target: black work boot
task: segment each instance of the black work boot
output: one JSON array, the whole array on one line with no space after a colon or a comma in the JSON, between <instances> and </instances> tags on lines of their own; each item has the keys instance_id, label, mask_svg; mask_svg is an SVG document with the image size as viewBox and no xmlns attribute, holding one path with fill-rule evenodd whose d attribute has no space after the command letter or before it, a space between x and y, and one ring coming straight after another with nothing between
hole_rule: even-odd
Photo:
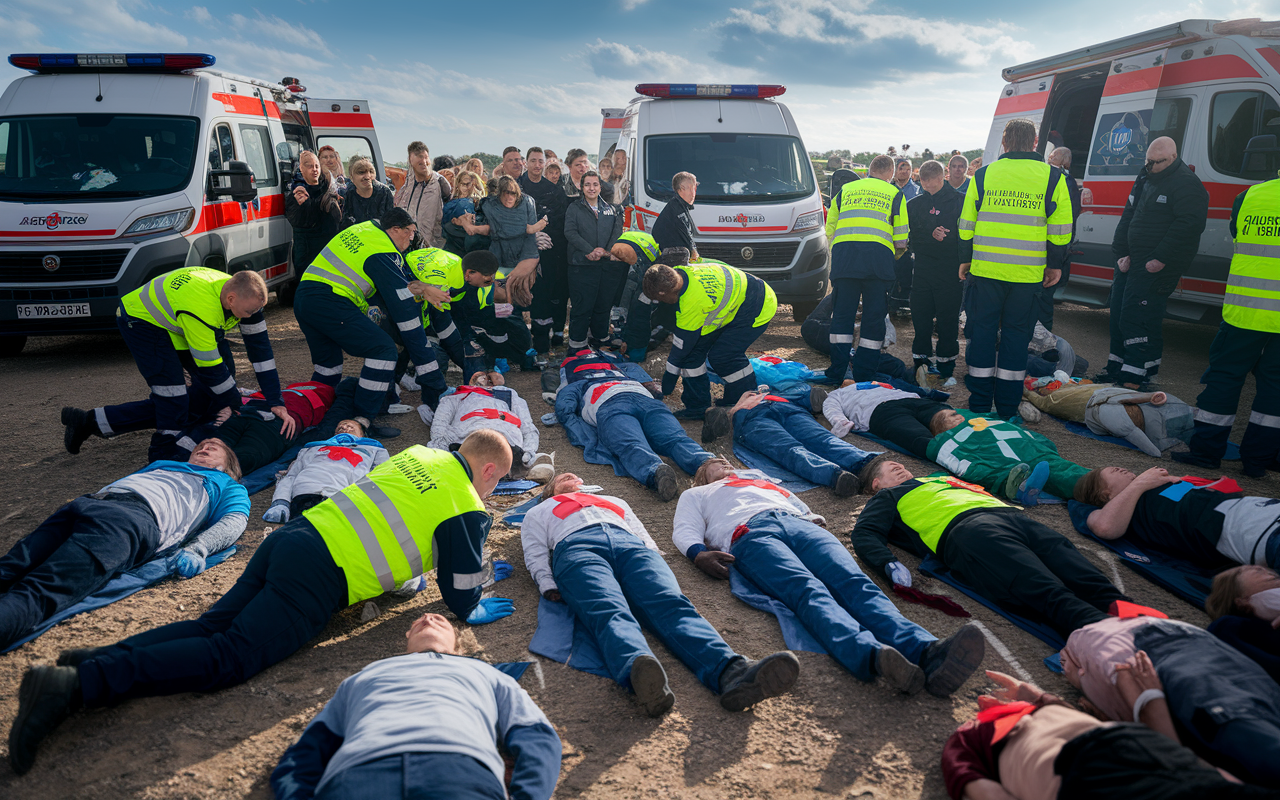
<instances>
[{"instance_id":1,"label":"black work boot","mask_svg":"<svg viewBox=\"0 0 1280 800\"><path fill-rule=\"evenodd\" d=\"M662 464L655 472L653 480L654 488L662 502L668 502L676 497L678 493L678 488L675 471L670 465Z\"/></svg>"},{"instance_id":2,"label":"black work boot","mask_svg":"<svg viewBox=\"0 0 1280 800\"><path fill-rule=\"evenodd\" d=\"M949 696L967 680L980 665L985 654L985 638L980 630L971 623L967 623L958 631L946 639L933 642L926 649L920 660L920 666L926 677L925 688L930 694L941 697Z\"/></svg>"},{"instance_id":3,"label":"black work boot","mask_svg":"<svg viewBox=\"0 0 1280 800\"><path fill-rule=\"evenodd\" d=\"M675 699L669 686L666 674L659 661L651 655L641 655L634 660L630 672L629 679L637 700L642 706L649 717L658 717L664 715L673 707Z\"/></svg>"},{"instance_id":4,"label":"black work boot","mask_svg":"<svg viewBox=\"0 0 1280 800\"><path fill-rule=\"evenodd\" d=\"M726 408L714 407L706 411L701 437L702 443L710 443L729 432L731 425L730 413Z\"/></svg>"},{"instance_id":5,"label":"black work boot","mask_svg":"<svg viewBox=\"0 0 1280 800\"><path fill-rule=\"evenodd\" d=\"M919 693L925 687L926 679L924 671L918 666L912 663L896 649L882 644L876 654L876 669L879 676L884 678L891 688L912 695Z\"/></svg>"},{"instance_id":6,"label":"black work boot","mask_svg":"<svg viewBox=\"0 0 1280 800\"><path fill-rule=\"evenodd\" d=\"M9 758L12 769L19 775L27 773L33 765L39 745L54 729L82 704L81 690L78 671L75 667L43 666L28 669L22 680L18 693L19 707L9 735Z\"/></svg>"},{"instance_id":7,"label":"black work boot","mask_svg":"<svg viewBox=\"0 0 1280 800\"><path fill-rule=\"evenodd\" d=\"M77 667L82 663L96 657L110 649L110 647L97 647L95 648L75 648L63 650L59 653L56 662L57 666Z\"/></svg>"},{"instance_id":8,"label":"black work boot","mask_svg":"<svg viewBox=\"0 0 1280 800\"><path fill-rule=\"evenodd\" d=\"M725 668L720 677L721 704L726 710L737 712L745 710L765 699L783 694L792 688L798 677L800 665L795 655L789 651L780 651L757 661L750 661L744 658L735 659Z\"/></svg>"},{"instance_id":9,"label":"black work boot","mask_svg":"<svg viewBox=\"0 0 1280 800\"><path fill-rule=\"evenodd\" d=\"M848 497L858 494L861 488L861 482L857 475L847 471L843 471L838 475L833 491L836 496L841 498Z\"/></svg>"},{"instance_id":10,"label":"black work boot","mask_svg":"<svg viewBox=\"0 0 1280 800\"><path fill-rule=\"evenodd\" d=\"M64 445L67 451L72 454L78 454L83 443L91 436L102 436L93 412L71 407L64 407L61 412L61 422L65 426L64 435Z\"/></svg>"}]
</instances>

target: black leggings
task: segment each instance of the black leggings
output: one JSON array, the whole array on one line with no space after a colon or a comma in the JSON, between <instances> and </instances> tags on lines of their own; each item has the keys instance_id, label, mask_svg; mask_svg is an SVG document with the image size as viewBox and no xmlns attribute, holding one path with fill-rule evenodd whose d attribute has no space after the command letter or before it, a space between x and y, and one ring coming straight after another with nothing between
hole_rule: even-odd
<instances>
[{"instance_id":1,"label":"black leggings","mask_svg":"<svg viewBox=\"0 0 1280 800\"><path fill-rule=\"evenodd\" d=\"M923 398L902 398L881 403L873 412L869 421L869 432L875 436L890 442L927 461L927 448L933 436L929 428L930 421L939 411L950 410L950 406L940 402Z\"/></svg>"}]
</instances>

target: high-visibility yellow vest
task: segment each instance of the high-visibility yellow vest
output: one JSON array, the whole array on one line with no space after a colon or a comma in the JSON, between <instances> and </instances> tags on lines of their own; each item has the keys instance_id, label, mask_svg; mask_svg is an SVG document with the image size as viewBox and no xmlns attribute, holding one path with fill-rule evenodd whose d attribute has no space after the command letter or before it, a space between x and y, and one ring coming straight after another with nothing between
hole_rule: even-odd
<instances>
[{"instance_id":1,"label":"high-visibility yellow vest","mask_svg":"<svg viewBox=\"0 0 1280 800\"><path fill-rule=\"evenodd\" d=\"M229 331L240 324L240 319L222 307L221 291L231 276L221 271L202 267L186 267L163 274L125 296L121 301L126 314L144 320L168 331L176 350L189 350L198 367L216 366L222 363L216 337L216 330Z\"/></svg>"},{"instance_id":2,"label":"high-visibility yellow vest","mask_svg":"<svg viewBox=\"0 0 1280 800\"><path fill-rule=\"evenodd\" d=\"M1235 251L1231 261L1222 314L1224 320L1233 326L1258 331L1280 333L1280 180L1274 179L1247 189L1236 219Z\"/></svg>"},{"instance_id":3,"label":"high-visibility yellow vest","mask_svg":"<svg viewBox=\"0 0 1280 800\"><path fill-rule=\"evenodd\" d=\"M466 284L460 257L454 254L439 248L428 247L405 254L405 261L413 275L418 280L448 293L454 302L465 294ZM447 302L441 305L444 310L450 309L451 303Z\"/></svg>"},{"instance_id":4,"label":"high-visibility yellow vest","mask_svg":"<svg viewBox=\"0 0 1280 800\"><path fill-rule=\"evenodd\" d=\"M350 604L376 597L436 567L433 543L435 529L444 521L472 511L484 511L484 505L461 463L452 453L416 445L396 455L347 488L302 514L313 524L325 542L335 563L345 572ZM483 574L455 577L455 586L459 578L481 585Z\"/></svg>"},{"instance_id":5,"label":"high-visibility yellow vest","mask_svg":"<svg viewBox=\"0 0 1280 800\"><path fill-rule=\"evenodd\" d=\"M716 260L705 260L695 265L674 267L685 275L687 287L680 297L677 313L677 327L684 330L701 330L701 334L708 334L723 327L733 320L745 297L748 277L743 271ZM753 321L753 327L765 324L773 318L777 305L776 295L766 282L766 296L763 308Z\"/></svg>"},{"instance_id":6,"label":"high-visibility yellow vest","mask_svg":"<svg viewBox=\"0 0 1280 800\"><path fill-rule=\"evenodd\" d=\"M1003 157L981 169L966 193L958 224L960 240L972 240L973 250L970 272L977 276L1018 283L1042 282L1047 264L1047 243L1066 245L1070 241L1073 215L1066 179L1039 159ZM1056 205L1049 213L1047 199Z\"/></svg>"},{"instance_id":7,"label":"high-visibility yellow vest","mask_svg":"<svg viewBox=\"0 0 1280 800\"><path fill-rule=\"evenodd\" d=\"M936 553L939 540L950 523L961 514L975 509L988 508L1009 508L1006 504L990 494L980 486L966 482L954 477L941 475L916 479L922 484L908 492L898 501L898 511L903 523L915 531L930 550Z\"/></svg>"},{"instance_id":8,"label":"high-visibility yellow vest","mask_svg":"<svg viewBox=\"0 0 1280 800\"><path fill-rule=\"evenodd\" d=\"M895 242L907 242L909 228L905 199L899 199L901 192L898 187L881 179L869 178L845 184L837 201L833 199L827 226L828 237L833 245L843 242L878 242L895 252Z\"/></svg>"},{"instance_id":9,"label":"high-visibility yellow vest","mask_svg":"<svg viewBox=\"0 0 1280 800\"><path fill-rule=\"evenodd\" d=\"M398 261L400 253L389 236L371 221L357 224L338 233L324 248L303 274L301 281L318 281L329 285L334 293L348 298L364 312L368 310L368 301L376 291L376 287L364 271L364 264L369 258L382 253L393 254Z\"/></svg>"},{"instance_id":10,"label":"high-visibility yellow vest","mask_svg":"<svg viewBox=\"0 0 1280 800\"><path fill-rule=\"evenodd\" d=\"M651 263L656 263L660 257L660 249L656 240L653 236L643 232L631 231L622 234L619 238L619 241L625 241L633 244L641 250Z\"/></svg>"}]
</instances>

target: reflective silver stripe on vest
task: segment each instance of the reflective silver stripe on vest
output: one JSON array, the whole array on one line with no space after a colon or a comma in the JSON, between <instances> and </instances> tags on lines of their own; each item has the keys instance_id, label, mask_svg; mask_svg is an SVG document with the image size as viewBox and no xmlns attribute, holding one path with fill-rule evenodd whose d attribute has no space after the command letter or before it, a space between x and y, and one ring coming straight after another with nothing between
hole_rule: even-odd
<instances>
[{"instance_id":1,"label":"reflective silver stripe on vest","mask_svg":"<svg viewBox=\"0 0 1280 800\"><path fill-rule=\"evenodd\" d=\"M1280 298L1270 297L1257 297L1235 293L1228 290L1225 296L1224 305L1263 310L1268 311L1280 311Z\"/></svg>"},{"instance_id":2,"label":"reflective silver stripe on vest","mask_svg":"<svg viewBox=\"0 0 1280 800\"><path fill-rule=\"evenodd\" d=\"M732 297L733 293L735 276L729 268L720 266L725 278L724 293L717 306L708 315L704 321L702 327L710 326L717 317L728 305Z\"/></svg>"},{"instance_id":3,"label":"reflective silver stripe on vest","mask_svg":"<svg viewBox=\"0 0 1280 800\"><path fill-rule=\"evenodd\" d=\"M216 349L212 350L197 350L192 347L189 351L194 358L198 358L206 361L215 362L221 360L221 355L220 351Z\"/></svg>"},{"instance_id":4,"label":"reflective silver stripe on vest","mask_svg":"<svg viewBox=\"0 0 1280 800\"><path fill-rule=\"evenodd\" d=\"M969 230L971 231L976 229L976 222L964 219L959 219L958 224L959 230Z\"/></svg>"},{"instance_id":5,"label":"reflective silver stripe on vest","mask_svg":"<svg viewBox=\"0 0 1280 800\"><path fill-rule=\"evenodd\" d=\"M342 274L332 271L317 263L308 266L308 272L321 275L358 295L361 295L367 298L372 296L372 292L365 293L361 291L359 287L349 279Z\"/></svg>"},{"instance_id":6,"label":"reflective silver stripe on vest","mask_svg":"<svg viewBox=\"0 0 1280 800\"><path fill-rule=\"evenodd\" d=\"M267 326L264 320L260 322L247 324L243 323L240 324L240 330L243 335L249 335L265 333L267 330Z\"/></svg>"},{"instance_id":7,"label":"reflective silver stripe on vest","mask_svg":"<svg viewBox=\"0 0 1280 800\"><path fill-rule=\"evenodd\" d=\"M1280 280L1276 279L1239 275L1235 273L1230 273L1228 280L1228 286L1267 291L1273 291L1280 292Z\"/></svg>"},{"instance_id":8,"label":"reflective silver stripe on vest","mask_svg":"<svg viewBox=\"0 0 1280 800\"><path fill-rule=\"evenodd\" d=\"M159 325L174 334L183 335L183 329L168 319L175 318L170 305L162 290L164 275L153 280L139 295L144 307ZM161 304L168 313L167 317L162 313L149 293L154 290Z\"/></svg>"},{"instance_id":9,"label":"reflective silver stripe on vest","mask_svg":"<svg viewBox=\"0 0 1280 800\"><path fill-rule=\"evenodd\" d=\"M909 225L904 225L902 226L894 226L893 231L894 235L905 235L909 233Z\"/></svg>"},{"instance_id":10,"label":"reflective silver stripe on vest","mask_svg":"<svg viewBox=\"0 0 1280 800\"><path fill-rule=\"evenodd\" d=\"M327 266L334 268L356 285L366 297L373 295L374 288L371 283L357 273L340 258L330 247L326 246L319 256L328 262Z\"/></svg>"},{"instance_id":11,"label":"reflective silver stripe on vest","mask_svg":"<svg viewBox=\"0 0 1280 800\"><path fill-rule=\"evenodd\" d=\"M1047 246L1045 241L1028 241L1010 238L977 235L973 240L974 247L996 247L1014 249L1036 252L1042 254L1047 253Z\"/></svg>"},{"instance_id":12,"label":"reflective silver stripe on vest","mask_svg":"<svg viewBox=\"0 0 1280 800\"><path fill-rule=\"evenodd\" d=\"M886 212L867 209L849 209L851 210L841 211L837 218L840 220L854 218L868 218L888 222Z\"/></svg>"},{"instance_id":13,"label":"reflective silver stripe on vest","mask_svg":"<svg viewBox=\"0 0 1280 800\"><path fill-rule=\"evenodd\" d=\"M1051 224L1047 226L1047 234L1051 236L1054 235L1066 235L1072 232L1072 224Z\"/></svg>"},{"instance_id":14,"label":"reflective silver stripe on vest","mask_svg":"<svg viewBox=\"0 0 1280 800\"><path fill-rule=\"evenodd\" d=\"M375 504L395 536L404 556L415 576L422 574L426 570L424 561L416 540L412 536L401 514L387 494L366 476L356 482L355 486L363 491Z\"/></svg>"},{"instance_id":15,"label":"reflective silver stripe on vest","mask_svg":"<svg viewBox=\"0 0 1280 800\"><path fill-rule=\"evenodd\" d=\"M1020 214L988 211L979 211L978 222L1008 223L1042 228L1047 227L1047 219L1042 216L1024 215Z\"/></svg>"},{"instance_id":16,"label":"reflective silver stripe on vest","mask_svg":"<svg viewBox=\"0 0 1280 800\"><path fill-rule=\"evenodd\" d=\"M1042 267L1046 266L1046 255L1023 255L1000 253L974 248L973 261L979 261L1015 265L1035 266Z\"/></svg>"},{"instance_id":17,"label":"reflective silver stripe on vest","mask_svg":"<svg viewBox=\"0 0 1280 800\"><path fill-rule=\"evenodd\" d=\"M1274 258L1280 258L1280 245L1257 243L1237 243L1235 249L1235 253L1243 255Z\"/></svg>"},{"instance_id":18,"label":"reflective silver stripe on vest","mask_svg":"<svg viewBox=\"0 0 1280 800\"><path fill-rule=\"evenodd\" d=\"M893 242L892 235L888 232L879 229L875 229L868 227L858 227L852 228L836 229L836 237L847 235L858 235L869 236L887 243L891 246Z\"/></svg>"},{"instance_id":19,"label":"reflective silver stripe on vest","mask_svg":"<svg viewBox=\"0 0 1280 800\"><path fill-rule=\"evenodd\" d=\"M363 515L348 496L340 492L330 498L355 531L384 592L395 590L396 585L392 571L374 531ZM357 487L362 482L357 482Z\"/></svg>"}]
</instances>

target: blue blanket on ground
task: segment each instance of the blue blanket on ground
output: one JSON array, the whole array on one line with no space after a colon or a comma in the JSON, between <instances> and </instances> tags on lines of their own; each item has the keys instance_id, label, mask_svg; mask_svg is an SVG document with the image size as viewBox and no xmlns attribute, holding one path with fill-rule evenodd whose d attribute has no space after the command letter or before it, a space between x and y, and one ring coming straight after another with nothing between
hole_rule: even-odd
<instances>
[{"instance_id":1,"label":"blue blanket on ground","mask_svg":"<svg viewBox=\"0 0 1280 800\"><path fill-rule=\"evenodd\" d=\"M612 679L594 637L586 628L577 622L576 617L567 604L555 602L539 597L537 629L528 647L529 651L590 674Z\"/></svg>"},{"instance_id":2,"label":"blue blanket on ground","mask_svg":"<svg viewBox=\"0 0 1280 800\"><path fill-rule=\"evenodd\" d=\"M733 455L748 468L761 470L770 475L777 484L794 493L801 493L817 487L817 485L802 478L782 467L772 460L756 451L747 448L735 442L733 448Z\"/></svg>"},{"instance_id":3,"label":"blue blanket on ground","mask_svg":"<svg viewBox=\"0 0 1280 800\"><path fill-rule=\"evenodd\" d=\"M915 457L914 455L897 445L887 440L885 440L873 435L869 432L859 431L851 431L855 435L864 438L889 449L905 455Z\"/></svg>"},{"instance_id":4,"label":"blue blanket on ground","mask_svg":"<svg viewBox=\"0 0 1280 800\"><path fill-rule=\"evenodd\" d=\"M540 496L535 496L507 510L502 517L503 522L513 527L520 527L527 512L536 506L540 500Z\"/></svg>"},{"instance_id":5,"label":"blue blanket on ground","mask_svg":"<svg viewBox=\"0 0 1280 800\"><path fill-rule=\"evenodd\" d=\"M495 669L508 675L518 682L520 680L532 662L505 662L492 664Z\"/></svg>"},{"instance_id":6,"label":"blue blanket on ground","mask_svg":"<svg viewBox=\"0 0 1280 800\"><path fill-rule=\"evenodd\" d=\"M279 471L287 469L296 458L301 450L302 444L288 449L275 461L262 467L243 477L240 482L246 489L249 495L253 495L273 485L276 481L276 475Z\"/></svg>"},{"instance_id":7,"label":"blue blanket on ground","mask_svg":"<svg viewBox=\"0 0 1280 800\"><path fill-rule=\"evenodd\" d=\"M779 623L787 649L827 654L828 652L807 630L795 615L785 604L765 594L738 570L730 567L730 592L736 597L754 608L774 615Z\"/></svg>"},{"instance_id":8,"label":"blue blanket on ground","mask_svg":"<svg viewBox=\"0 0 1280 800\"><path fill-rule=\"evenodd\" d=\"M1064 420L1060 420L1068 432L1087 438L1112 444L1134 450L1140 450L1137 446L1120 437L1097 434L1090 430L1085 424ZM1240 460L1239 447L1235 443L1229 442L1223 460Z\"/></svg>"},{"instance_id":9,"label":"blue blanket on ground","mask_svg":"<svg viewBox=\"0 0 1280 800\"><path fill-rule=\"evenodd\" d=\"M1087 523L1088 513L1095 508L1073 500L1070 504L1071 518L1073 525L1079 533L1107 548L1129 567L1147 579L1197 607L1203 609L1216 572L1152 548L1145 548L1123 537L1113 540L1099 538L1089 530Z\"/></svg>"},{"instance_id":10,"label":"blue blanket on ground","mask_svg":"<svg viewBox=\"0 0 1280 800\"><path fill-rule=\"evenodd\" d=\"M947 567L932 554L919 565L919 571L944 582L1007 619L1018 627L1037 637L1056 650L1061 650L1065 645L1065 641L1055 630L1045 623L1034 621L1002 607L983 596L953 575Z\"/></svg>"},{"instance_id":11,"label":"blue blanket on ground","mask_svg":"<svg viewBox=\"0 0 1280 800\"><path fill-rule=\"evenodd\" d=\"M526 480L514 480L512 481L500 481L492 494L495 496L508 496L522 494L539 486L536 481Z\"/></svg>"},{"instance_id":12,"label":"blue blanket on ground","mask_svg":"<svg viewBox=\"0 0 1280 800\"><path fill-rule=\"evenodd\" d=\"M57 624L73 616L112 604L176 574L176 553L165 557L154 559L130 571L121 574L112 579L97 592L37 625L28 636L15 642L2 652L8 652L38 637ZM206 568L212 568L235 553L237 547L231 546L206 558Z\"/></svg>"}]
</instances>

